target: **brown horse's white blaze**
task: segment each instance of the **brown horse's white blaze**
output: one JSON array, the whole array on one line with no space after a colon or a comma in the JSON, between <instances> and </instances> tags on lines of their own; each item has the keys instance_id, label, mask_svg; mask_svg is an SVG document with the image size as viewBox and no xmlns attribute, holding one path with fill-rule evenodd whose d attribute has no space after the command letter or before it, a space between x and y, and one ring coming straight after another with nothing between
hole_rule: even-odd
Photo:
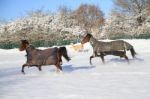
<instances>
[{"instance_id":1,"label":"brown horse's white blaze","mask_svg":"<svg viewBox=\"0 0 150 99\"><path fill-rule=\"evenodd\" d=\"M121 40L117 40L109 42L104 42L96 40L91 34L86 34L86 36L81 40L81 44L86 44L84 43L90 42L91 46L92 44L93 50L93 54L90 58L90 62L91 64L91 59L97 56L100 56L104 64L104 56L107 55L113 55L123 57L127 60L128 60L128 57L126 55L126 50L130 50L132 57L134 58L136 53L132 45L125 41Z\"/></svg>"},{"instance_id":2,"label":"brown horse's white blaze","mask_svg":"<svg viewBox=\"0 0 150 99\"><path fill-rule=\"evenodd\" d=\"M38 67L38 68L41 72L41 69L42 71L41 66L48 65L55 65L57 69L57 71L62 71L62 68L60 63L62 62L61 56L62 57L63 55L68 62L70 59L67 53L67 51L65 47L56 48L58 47L53 48L49 48L44 50L36 49L34 46L30 45L28 41L26 40L22 40L21 43L19 50L22 51L26 50L27 56L26 54L27 58L27 62L26 63L22 65L22 73L24 73L24 69L26 66L30 67L34 66Z\"/></svg>"}]
</instances>

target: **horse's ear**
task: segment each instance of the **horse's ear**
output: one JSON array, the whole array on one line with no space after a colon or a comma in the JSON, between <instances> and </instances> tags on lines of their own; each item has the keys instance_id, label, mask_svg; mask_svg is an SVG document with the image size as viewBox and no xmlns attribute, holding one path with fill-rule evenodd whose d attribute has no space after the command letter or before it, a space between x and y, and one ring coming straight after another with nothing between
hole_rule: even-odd
<instances>
[{"instance_id":1,"label":"horse's ear","mask_svg":"<svg viewBox=\"0 0 150 99\"><path fill-rule=\"evenodd\" d=\"M24 40L19 40L23 43Z\"/></svg>"},{"instance_id":2,"label":"horse's ear","mask_svg":"<svg viewBox=\"0 0 150 99\"><path fill-rule=\"evenodd\" d=\"M87 33L88 38L89 37L92 37L92 34L91 33Z\"/></svg>"},{"instance_id":3,"label":"horse's ear","mask_svg":"<svg viewBox=\"0 0 150 99\"><path fill-rule=\"evenodd\" d=\"M28 40L21 40L21 43L28 44L29 44Z\"/></svg>"}]
</instances>

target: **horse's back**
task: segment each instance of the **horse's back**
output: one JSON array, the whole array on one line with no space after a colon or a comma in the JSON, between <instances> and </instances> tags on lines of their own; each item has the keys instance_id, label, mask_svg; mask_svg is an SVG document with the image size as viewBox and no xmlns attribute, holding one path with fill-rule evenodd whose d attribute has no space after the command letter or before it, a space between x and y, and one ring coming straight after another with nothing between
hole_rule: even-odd
<instances>
[{"instance_id":1,"label":"horse's back","mask_svg":"<svg viewBox=\"0 0 150 99\"><path fill-rule=\"evenodd\" d=\"M114 40L116 41L111 41L111 50L124 50L124 41L122 40Z\"/></svg>"},{"instance_id":2,"label":"horse's back","mask_svg":"<svg viewBox=\"0 0 150 99\"><path fill-rule=\"evenodd\" d=\"M98 48L98 50L103 52L104 51L109 51L120 50L124 50L124 41L122 40L114 40L116 41L112 41L106 42L98 41L96 48L97 50Z\"/></svg>"},{"instance_id":3,"label":"horse's back","mask_svg":"<svg viewBox=\"0 0 150 99\"><path fill-rule=\"evenodd\" d=\"M48 56L46 55L51 56L52 56L56 54L57 54L58 48L54 47L56 48L50 48L42 50L39 52L45 56Z\"/></svg>"}]
</instances>

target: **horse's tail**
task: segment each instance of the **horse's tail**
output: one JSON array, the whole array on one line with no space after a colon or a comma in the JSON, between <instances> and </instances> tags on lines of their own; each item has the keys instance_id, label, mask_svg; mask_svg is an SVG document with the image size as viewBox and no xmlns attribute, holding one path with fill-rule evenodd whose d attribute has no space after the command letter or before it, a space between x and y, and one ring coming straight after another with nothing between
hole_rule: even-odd
<instances>
[{"instance_id":1,"label":"horse's tail","mask_svg":"<svg viewBox=\"0 0 150 99\"><path fill-rule=\"evenodd\" d=\"M131 54L133 58L135 57L136 53L133 47L130 49Z\"/></svg>"},{"instance_id":2,"label":"horse's tail","mask_svg":"<svg viewBox=\"0 0 150 99\"><path fill-rule=\"evenodd\" d=\"M70 61L71 60L67 53L67 51L66 47L60 47L58 51L58 54L61 56L59 57L63 56L67 61Z\"/></svg>"},{"instance_id":3,"label":"horse's tail","mask_svg":"<svg viewBox=\"0 0 150 99\"><path fill-rule=\"evenodd\" d=\"M125 47L126 50L130 50L131 54L133 58L135 57L136 53L133 46L127 42L124 41Z\"/></svg>"}]
</instances>

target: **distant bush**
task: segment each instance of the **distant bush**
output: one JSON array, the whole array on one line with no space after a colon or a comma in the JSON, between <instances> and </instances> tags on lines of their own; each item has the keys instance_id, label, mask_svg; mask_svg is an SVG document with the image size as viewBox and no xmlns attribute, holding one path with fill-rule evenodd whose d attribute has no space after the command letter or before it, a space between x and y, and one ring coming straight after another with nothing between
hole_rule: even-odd
<instances>
[{"instance_id":1,"label":"distant bush","mask_svg":"<svg viewBox=\"0 0 150 99\"><path fill-rule=\"evenodd\" d=\"M141 34L137 36L133 37L135 38L140 39L150 39L150 33L145 33L147 34Z\"/></svg>"},{"instance_id":2,"label":"distant bush","mask_svg":"<svg viewBox=\"0 0 150 99\"><path fill-rule=\"evenodd\" d=\"M49 41L41 40L32 42L30 43L36 47L48 47L55 46L68 45L71 43L77 43L78 40L74 39L75 40L63 40ZM0 42L0 48L3 49L9 49L18 48L20 43L5 42L4 42Z\"/></svg>"},{"instance_id":3,"label":"distant bush","mask_svg":"<svg viewBox=\"0 0 150 99\"><path fill-rule=\"evenodd\" d=\"M109 38L112 39L150 39L150 33L144 33L146 34L133 35L132 36L130 35L123 34L110 36Z\"/></svg>"},{"instance_id":4,"label":"distant bush","mask_svg":"<svg viewBox=\"0 0 150 99\"><path fill-rule=\"evenodd\" d=\"M36 47L48 47L55 46L68 45L71 43L77 43L77 40L61 40L49 41L42 40L38 41L35 41L31 43Z\"/></svg>"},{"instance_id":5,"label":"distant bush","mask_svg":"<svg viewBox=\"0 0 150 99\"><path fill-rule=\"evenodd\" d=\"M109 38L114 40L117 39L130 39L134 38L130 35L126 35L122 34L123 35L118 35L112 36Z\"/></svg>"},{"instance_id":6,"label":"distant bush","mask_svg":"<svg viewBox=\"0 0 150 99\"><path fill-rule=\"evenodd\" d=\"M7 49L18 48L19 47L19 43L6 42L0 42L0 48L3 49Z\"/></svg>"}]
</instances>

